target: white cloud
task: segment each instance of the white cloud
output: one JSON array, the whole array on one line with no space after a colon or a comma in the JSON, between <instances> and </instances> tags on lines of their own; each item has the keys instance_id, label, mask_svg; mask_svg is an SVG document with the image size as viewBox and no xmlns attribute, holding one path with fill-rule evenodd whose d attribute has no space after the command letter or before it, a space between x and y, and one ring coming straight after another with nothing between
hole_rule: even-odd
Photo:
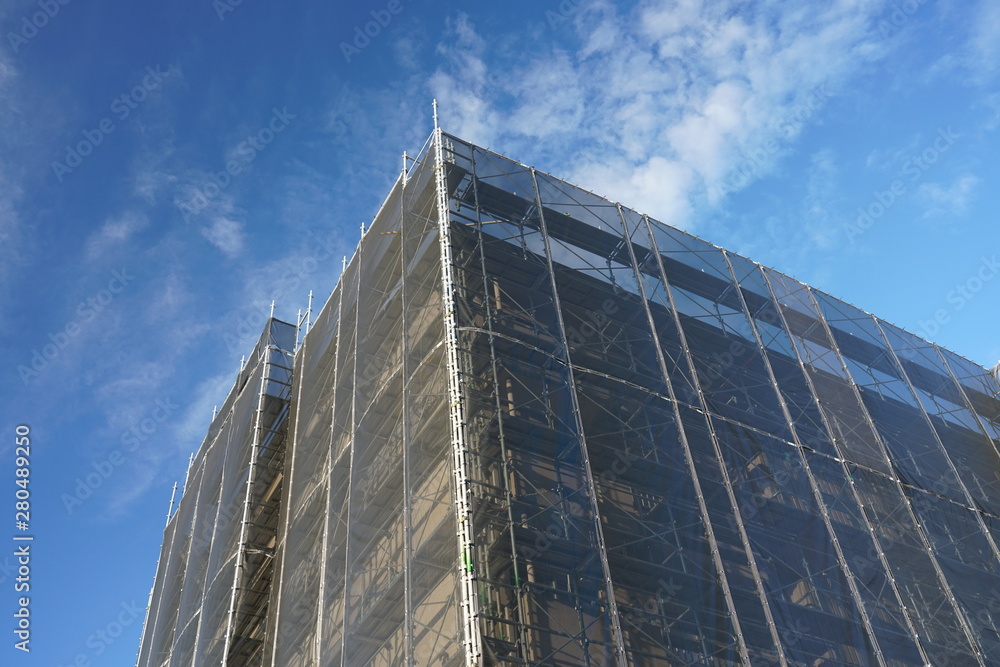
<instances>
[{"instance_id":1,"label":"white cloud","mask_svg":"<svg viewBox=\"0 0 1000 667\"><path fill-rule=\"evenodd\" d=\"M970 60L969 65L973 73L973 79L983 83L990 79L1000 65L1000 5L994 0L982 0L972 24L972 32L968 47Z\"/></svg>"},{"instance_id":2,"label":"white cloud","mask_svg":"<svg viewBox=\"0 0 1000 667\"><path fill-rule=\"evenodd\" d=\"M482 57L486 43L475 31L466 14L460 13L456 19L448 22L448 35L454 38L454 43L438 46L438 53L445 58L455 75L439 70L432 75L429 82L430 88L444 109L448 110L448 130L468 140L484 146L492 145L503 117L493 107L493 92L489 90L487 84L492 78Z\"/></svg>"},{"instance_id":3,"label":"white cloud","mask_svg":"<svg viewBox=\"0 0 1000 667\"><path fill-rule=\"evenodd\" d=\"M86 254L88 259L92 261L99 258L104 254L117 246L121 246L127 243L135 233L148 226L148 220L144 214L129 211L120 216L107 220L98 231L91 234L86 242Z\"/></svg>"},{"instance_id":4,"label":"white cloud","mask_svg":"<svg viewBox=\"0 0 1000 667\"><path fill-rule=\"evenodd\" d=\"M216 217L206 227L202 227L200 231L203 236L230 259L234 258L242 253L244 244L244 227L242 223L226 217Z\"/></svg>"},{"instance_id":5,"label":"white cloud","mask_svg":"<svg viewBox=\"0 0 1000 667\"><path fill-rule=\"evenodd\" d=\"M512 91L522 102L521 106L506 122L512 131L529 136L543 136L561 132L572 132L581 122L585 107L584 88L577 79L577 73L568 55L564 53L558 53L544 63L530 66L517 81L512 83Z\"/></svg>"},{"instance_id":6,"label":"white cloud","mask_svg":"<svg viewBox=\"0 0 1000 667\"><path fill-rule=\"evenodd\" d=\"M0 51L0 310L6 310L14 281L32 253L30 231L18 211L23 192L21 183L15 175L19 170L14 156L24 139L24 114L19 104L18 72L9 61L5 51ZM0 329L5 326L9 318L4 318L4 323L0 323Z\"/></svg>"},{"instance_id":7,"label":"white cloud","mask_svg":"<svg viewBox=\"0 0 1000 667\"><path fill-rule=\"evenodd\" d=\"M993 0L980 0L976 2L955 0L945 3L927 3L934 6L939 12L938 21L942 24L937 29L947 26L953 35L954 47L938 57L926 70L927 80L943 78L951 82L958 80L965 84L978 87L990 88L1000 67L1000 5Z\"/></svg>"},{"instance_id":8,"label":"white cloud","mask_svg":"<svg viewBox=\"0 0 1000 667\"><path fill-rule=\"evenodd\" d=\"M801 195L769 199L766 208L754 208L748 212L737 210L731 214L741 218L741 224L724 226L727 236L725 245L747 257L756 258L769 257L769 264L785 267L785 271L798 277L810 277L809 283L822 284L829 279L829 265L817 261L817 250L834 250L844 239L841 216L847 204L841 198L841 169L834 151L827 149L811 154L803 167L804 175Z\"/></svg>"},{"instance_id":9,"label":"white cloud","mask_svg":"<svg viewBox=\"0 0 1000 667\"><path fill-rule=\"evenodd\" d=\"M838 184L839 170L834 153L828 149L812 155L801 226L813 245L823 248L829 248L842 238L842 228L836 223L834 211L842 210L842 204L836 200L836 194L839 190ZM783 242L779 239L775 239L779 243Z\"/></svg>"},{"instance_id":10,"label":"white cloud","mask_svg":"<svg viewBox=\"0 0 1000 667\"><path fill-rule=\"evenodd\" d=\"M128 476L115 480L119 485L112 498L108 501L101 518L107 521L112 521L128 514L135 502L143 497L146 492L160 479L162 467L162 456L156 456L153 461L129 461Z\"/></svg>"},{"instance_id":11,"label":"white cloud","mask_svg":"<svg viewBox=\"0 0 1000 667\"><path fill-rule=\"evenodd\" d=\"M422 46L420 38L411 36L403 36L398 38L393 42L392 47L393 53L397 64L404 69L411 71L417 70L419 66L420 51Z\"/></svg>"},{"instance_id":12,"label":"white cloud","mask_svg":"<svg viewBox=\"0 0 1000 667\"><path fill-rule=\"evenodd\" d=\"M147 310L147 322L174 322L178 319L181 309L190 305L194 298L185 285L184 280L177 270L171 269L165 276L156 281L156 291L150 300ZM190 335L190 331L185 331L185 336Z\"/></svg>"},{"instance_id":13,"label":"white cloud","mask_svg":"<svg viewBox=\"0 0 1000 667\"><path fill-rule=\"evenodd\" d=\"M948 186L937 182L922 183L917 192L927 208L922 218L941 217L956 218L966 213L973 198L973 193L980 180L976 177L968 174L958 178Z\"/></svg>"},{"instance_id":14,"label":"white cloud","mask_svg":"<svg viewBox=\"0 0 1000 667\"><path fill-rule=\"evenodd\" d=\"M687 219L691 213L688 195L693 177L693 171L682 163L659 157L652 157L645 164L637 165L620 160L612 163L591 163L578 172L576 179L580 185L598 194L611 192L622 204L641 212L654 211L657 219L670 224Z\"/></svg>"},{"instance_id":15,"label":"white cloud","mask_svg":"<svg viewBox=\"0 0 1000 667\"><path fill-rule=\"evenodd\" d=\"M717 201L721 193L740 189L768 172L807 125L818 121L829 96L849 77L883 52L874 22L882 4L871 0L841 0L825 7L790 7L787 3L767 2L748 8L744 2L696 0L649 0L630 13L617 15L614 5L580 8L589 18L573 22L582 46L573 53L552 47L502 59L487 72L483 59L483 41L464 15L450 25L449 41L438 47L446 62L431 77L430 88L441 101L444 128L481 145L502 142L505 148L532 161L552 155L570 156L561 163L544 165L545 170L560 173L597 192L622 198L622 203L689 226L699 205Z\"/></svg>"},{"instance_id":16,"label":"white cloud","mask_svg":"<svg viewBox=\"0 0 1000 667\"><path fill-rule=\"evenodd\" d=\"M240 369L237 366L208 379L199 384L187 406L176 428L177 439L180 447L186 451L195 451L206 436L214 411L223 405L229 392L233 387Z\"/></svg>"},{"instance_id":17,"label":"white cloud","mask_svg":"<svg viewBox=\"0 0 1000 667\"><path fill-rule=\"evenodd\" d=\"M177 180L176 176L160 170L160 166L167 156L155 156L147 154L137 160L138 166L135 172L133 190L136 195L150 204L156 203L163 192L175 186Z\"/></svg>"},{"instance_id":18,"label":"white cloud","mask_svg":"<svg viewBox=\"0 0 1000 667\"><path fill-rule=\"evenodd\" d=\"M9 285L17 274L19 265L23 264L25 252L25 244L23 225L16 208L20 194L20 190L16 183L5 176L2 162L0 162L0 307L7 301Z\"/></svg>"},{"instance_id":19,"label":"white cloud","mask_svg":"<svg viewBox=\"0 0 1000 667\"><path fill-rule=\"evenodd\" d=\"M129 429L144 418L149 407L146 402L150 396L155 396L162 388L164 384L173 375L173 364L167 360L134 361L130 360L127 364L127 372L101 385L97 392L98 403L106 407L108 423L111 428L117 431Z\"/></svg>"}]
</instances>

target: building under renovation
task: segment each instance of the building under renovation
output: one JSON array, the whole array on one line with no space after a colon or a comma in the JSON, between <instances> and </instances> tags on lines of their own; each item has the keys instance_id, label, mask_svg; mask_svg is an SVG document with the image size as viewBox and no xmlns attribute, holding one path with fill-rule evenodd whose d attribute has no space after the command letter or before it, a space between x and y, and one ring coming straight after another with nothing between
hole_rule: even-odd
<instances>
[{"instance_id":1,"label":"building under renovation","mask_svg":"<svg viewBox=\"0 0 1000 667\"><path fill-rule=\"evenodd\" d=\"M437 130L402 172L320 313L294 325L271 319L191 465L180 502L168 521L138 658L138 666L382 667L770 665L984 666L1000 664L1000 384L991 371L783 275L587 191Z\"/></svg>"}]
</instances>

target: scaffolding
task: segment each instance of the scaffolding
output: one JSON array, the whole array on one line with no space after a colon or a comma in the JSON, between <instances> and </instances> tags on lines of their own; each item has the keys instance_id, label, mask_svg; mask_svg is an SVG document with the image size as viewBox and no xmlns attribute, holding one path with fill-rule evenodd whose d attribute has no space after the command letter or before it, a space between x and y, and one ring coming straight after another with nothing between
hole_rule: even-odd
<instances>
[{"instance_id":1,"label":"scaffolding","mask_svg":"<svg viewBox=\"0 0 1000 667\"><path fill-rule=\"evenodd\" d=\"M281 493L295 326L272 318L240 372L223 408L217 412L198 454L192 460L181 500L168 520L157 575L151 595L137 664L161 667L169 665L262 665L272 577L272 565L277 539L279 500Z\"/></svg>"},{"instance_id":2,"label":"scaffolding","mask_svg":"<svg viewBox=\"0 0 1000 667\"><path fill-rule=\"evenodd\" d=\"M195 460L180 504L167 526L138 665L395 666L470 667L516 665L609 667L687 665L935 666L990 665L1000 662L1000 383L994 373L790 278L580 188L437 130L399 177L298 350L272 344L272 358L255 353Z\"/></svg>"}]
</instances>

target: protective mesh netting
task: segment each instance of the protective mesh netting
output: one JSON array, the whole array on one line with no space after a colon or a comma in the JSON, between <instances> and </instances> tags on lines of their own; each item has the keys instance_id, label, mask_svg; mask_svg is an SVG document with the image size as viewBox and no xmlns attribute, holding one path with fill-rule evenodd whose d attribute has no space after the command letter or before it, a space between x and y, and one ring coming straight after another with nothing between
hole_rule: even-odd
<instances>
[{"instance_id":1,"label":"protective mesh netting","mask_svg":"<svg viewBox=\"0 0 1000 667\"><path fill-rule=\"evenodd\" d=\"M1000 665L1000 388L996 374L800 282L531 168L438 132L389 195L330 297L291 358L296 328L273 321L261 341L283 333L269 364L259 351L213 426L192 467L184 497L168 525L139 657L139 665L595 665Z\"/></svg>"}]
</instances>

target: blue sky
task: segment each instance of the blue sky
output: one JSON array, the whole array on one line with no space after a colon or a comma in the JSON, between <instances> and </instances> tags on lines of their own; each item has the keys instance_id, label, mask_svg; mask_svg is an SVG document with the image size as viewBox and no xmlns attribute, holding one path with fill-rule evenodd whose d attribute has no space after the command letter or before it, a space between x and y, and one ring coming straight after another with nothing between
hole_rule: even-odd
<instances>
[{"instance_id":1,"label":"blue sky","mask_svg":"<svg viewBox=\"0 0 1000 667\"><path fill-rule=\"evenodd\" d=\"M198 0L151 4L89 0L0 0L0 337L5 351L0 478L11 524L0 557L0 612L13 614L14 429L21 422L32 427L33 638L30 656L16 651L8 628L0 652L4 665L132 665L155 567L172 484L179 480L275 299L277 316L293 319L312 289L320 306L400 168L402 151L417 152L431 130L431 100L437 97L445 130L560 176L803 280L987 366L1000 360L997 313L1000 308L1000 167L1000 5L990 0L832 0L820 7L794 2L514 0L503 3L392 1L274 3ZM77 489L93 472L102 476L94 488Z\"/></svg>"}]
</instances>

